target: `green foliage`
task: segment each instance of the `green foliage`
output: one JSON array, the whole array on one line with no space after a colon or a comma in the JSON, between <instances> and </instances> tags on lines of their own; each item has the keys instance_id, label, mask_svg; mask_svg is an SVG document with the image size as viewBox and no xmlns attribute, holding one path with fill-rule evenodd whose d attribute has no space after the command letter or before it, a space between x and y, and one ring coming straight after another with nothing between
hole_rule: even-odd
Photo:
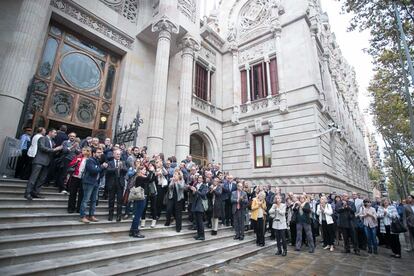
<instances>
[{"instance_id":1,"label":"green foliage","mask_svg":"<svg viewBox=\"0 0 414 276\"><path fill-rule=\"evenodd\" d=\"M405 83L403 67L401 66L399 33L397 27L392 0L341 0L343 11L352 14L353 18L350 23L349 30L370 31L370 48L366 50L373 58L375 74L368 89L372 97L371 110L374 116L374 124L384 140L386 146L385 150L386 162L385 161L389 187L393 194L397 193L401 197L406 197L412 186L414 163L414 145L410 130L407 100L404 96ZM408 0L395 0L396 4L401 16L403 27L411 53L414 53L414 1ZM371 177L376 177L375 172Z\"/></svg>"}]
</instances>

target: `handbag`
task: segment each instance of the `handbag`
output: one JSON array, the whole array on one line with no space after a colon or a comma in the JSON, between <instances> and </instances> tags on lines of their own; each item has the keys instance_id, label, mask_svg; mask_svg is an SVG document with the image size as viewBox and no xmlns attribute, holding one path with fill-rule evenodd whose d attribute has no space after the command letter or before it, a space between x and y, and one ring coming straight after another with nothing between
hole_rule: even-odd
<instances>
[{"instance_id":1,"label":"handbag","mask_svg":"<svg viewBox=\"0 0 414 276\"><path fill-rule=\"evenodd\" d=\"M392 218L392 222L390 227L391 232L396 234L408 232L406 228L397 217L393 217L395 218Z\"/></svg>"},{"instance_id":2,"label":"handbag","mask_svg":"<svg viewBox=\"0 0 414 276\"><path fill-rule=\"evenodd\" d=\"M141 187L132 187L130 190L128 198L128 201L144 200L145 198L145 193L143 188Z\"/></svg>"}]
</instances>

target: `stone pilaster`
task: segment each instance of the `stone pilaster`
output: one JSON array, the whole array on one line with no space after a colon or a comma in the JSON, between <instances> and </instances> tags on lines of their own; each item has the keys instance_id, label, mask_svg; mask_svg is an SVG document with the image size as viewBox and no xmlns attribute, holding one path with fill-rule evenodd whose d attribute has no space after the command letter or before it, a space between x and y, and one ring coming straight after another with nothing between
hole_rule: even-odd
<instances>
[{"instance_id":1,"label":"stone pilaster","mask_svg":"<svg viewBox=\"0 0 414 276\"><path fill-rule=\"evenodd\" d=\"M194 57L194 51L200 50L200 46L198 42L194 40L191 36L186 35L179 45L182 50L182 62L180 88L178 118L176 145L176 154L177 160L184 160L189 153L190 139L191 108L192 88L192 69Z\"/></svg>"},{"instance_id":2,"label":"stone pilaster","mask_svg":"<svg viewBox=\"0 0 414 276\"><path fill-rule=\"evenodd\" d=\"M238 107L241 103L241 85L239 65L239 60L238 49L237 44L233 43L230 48L232 55L233 75L233 97L234 97L233 101L233 105Z\"/></svg>"},{"instance_id":3,"label":"stone pilaster","mask_svg":"<svg viewBox=\"0 0 414 276\"><path fill-rule=\"evenodd\" d=\"M282 47L281 41L282 27L280 21L277 19L272 22L272 30L275 41L276 55L277 64L278 78L279 94L281 94L285 92L285 86L284 81L285 81L284 77L283 62L283 55L281 51Z\"/></svg>"},{"instance_id":4,"label":"stone pilaster","mask_svg":"<svg viewBox=\"0 0 414 276\"><path fill-rule=\"evenodd\" d=\"M153 89L149 123L149 131L147 141L148 150L150 154L159 153L163 151L163 139L164 127L165 111L167 88L170 47L171 41L171 33L178 33L178 27L164 16L161 20L152 25L152 32L158 32L158 39L156 57Z\"/></svg>"}]
</instances>

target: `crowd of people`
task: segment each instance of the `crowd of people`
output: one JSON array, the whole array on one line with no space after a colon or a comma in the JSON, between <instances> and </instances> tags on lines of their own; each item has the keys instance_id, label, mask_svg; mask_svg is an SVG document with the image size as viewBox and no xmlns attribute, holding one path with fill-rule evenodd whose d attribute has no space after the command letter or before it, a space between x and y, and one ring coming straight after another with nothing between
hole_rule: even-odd
<instances>
[{"instance_id":1,"label":"crowd of people","mask_svg":"<svg viewBox=\"0 0 414 276\"><path fill-rule=\"evenodd\" d=\"M108 200L108 220L122 221L133 217L129 235L138 238L144 238L139 229L146 227L147 216L151 222L150 227L155 228L165 210L165 226L170 226L175 220L175 230L179 233L182 229L182 216L184 212L188 214L191 229L196 231L195 240L205 240L205 228L211 229L211 235L217 235L220 223L223 227L234 227L234 240L243 240L246 231L254 230L257 246L265 246L265 234L270 232L270 238L277 241L276 255L286 256L288 243L294 246L294 250L299 251L305 246L311 254L315 251L318 236L324 250L334 251L336 246L343 242L344 253L351 253L351 249L357 256L363 250L370 254L378 254L378 247L382 245L391 249L393 258L401 258L400 233L404 233L408 252L414 250L414 200L412 196L398 204L390 202L387 198L376 198L372 201L358 193L346 194L306 194L282 193L280 188L269 185L257 185L253 182L237 178L222 171L220 163L210 163L205 166L197 165L189 155L185 160L179 161L173 156L167 158L161 153L149 157L146 147L127 147L123 144L112 144L110 138L105 138L103 145L98 138L88 137L82 140L72 132L67 134L67 128L63 125L59 130L38 128L32 137L30 129L26 129L20 140L21 154L16 171L16 177L29 180L24 197L28 200L44 197L40 194L42 185L55 185L61 193L69 194L67 212L72 213L79 213L81 223L91 223L99 221L95 215L96 206L100 197Z\"/></svg>"}]
</instances>

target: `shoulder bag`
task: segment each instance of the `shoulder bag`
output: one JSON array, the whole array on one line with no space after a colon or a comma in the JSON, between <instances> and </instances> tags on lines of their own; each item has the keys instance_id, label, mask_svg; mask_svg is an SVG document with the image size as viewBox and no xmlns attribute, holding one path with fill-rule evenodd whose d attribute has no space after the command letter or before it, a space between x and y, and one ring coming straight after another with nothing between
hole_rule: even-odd
<instances>
[{"instance_id":1,"label":"shoulder bag","mask_svg":"<svg viewBox=\"0 0 414 276\"><path fill-rule=\"evenodd\" d=\"M145 198L145 193L143 188L139 186L140 187L132 187L130 190L129 196L128 197L128 201L144 200Z\"/></svg>"}]
</instances>

